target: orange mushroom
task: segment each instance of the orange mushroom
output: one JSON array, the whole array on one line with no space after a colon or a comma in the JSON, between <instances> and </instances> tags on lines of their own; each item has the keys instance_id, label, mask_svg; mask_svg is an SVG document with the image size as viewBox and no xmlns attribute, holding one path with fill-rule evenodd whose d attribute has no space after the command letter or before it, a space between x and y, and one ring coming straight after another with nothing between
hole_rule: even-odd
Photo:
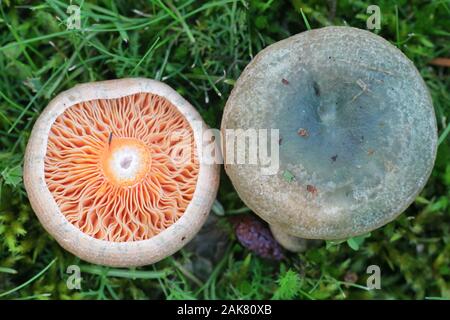
<instances>
[{"instance_id":1,"label":"orange mushroom","mask_svg":"<svg viewBox=\"0 0 450 320\"><path fill-rule=\"evenodd\" d=\"M202 163L200 156L202 147L202 131L206 127L197 111L175 91L163 83L148 79L122 79L78 85L54 98L40 116L33 129L26 151L24 166L24 182L32 206L42 224L64 248L85 260L95 263L113 266L138 266L156 262L178 250L196 234L206 219L216 195L219 178L219 165Z\"/></svg>"}]
</instances>

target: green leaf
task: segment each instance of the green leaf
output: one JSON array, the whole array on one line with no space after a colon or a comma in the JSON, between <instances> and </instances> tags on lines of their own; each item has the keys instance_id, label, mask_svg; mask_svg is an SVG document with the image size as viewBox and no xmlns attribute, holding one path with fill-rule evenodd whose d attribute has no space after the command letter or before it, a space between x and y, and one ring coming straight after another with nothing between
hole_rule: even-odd
<instances>
[{"instance_id":1,"label":"green leaf","mask_svg":"<svg viewBox=\"0 0 450 320\"><path fill-rule=\"evenodd\" d=\"M352 250L358 251L361 246L364 242L365 238L366 238L370 237L370 233L367 234L350 238L347 241L347 243Z\"/></svg>"},{"instance_id":2,"label":"green leaf","mask_svg":"<svg viewBox=\"0 0 450 320\"><path fill-rule=\"evenodd\" d=\"M290 171L286 170L283 173L283 179L288 182L292 182L295 178L295 177Z\"/></svg>"},{"instance_id":3,"label":"green leaf","mask_svg":"<svg viewBox=\"0 0 450 320\"><path fill-rule=\"evenodd\" d=\"M425 46L431 48L435 47L434 46L434 44L426 38L424 37L419 37L420 42Z\"/></svg>"},{"instance_id":4,"label":"green leaf","mask_svg":"<svg viewBox=\"0 0 450 320\"><path fill-rule=\"evenodd\" d=\"M17 270L11 268L5 267L0 267L0 273L16 274L18 273Z\"/></svg>"},{"instance_id":5,"label":"green leaf","mask_svg":"<svg viewBox=\"0 0 450 320\"><path fill-rule=\"evenodd\" d=\"M211 211L212 209L213 213L217 215L218 216L223 216L225 215L225 211L221 203L216 199L214 202Z\"/></svg>"},{"instance_id":6,"label":"green leaf","mask_svg":"<svg viewBox=\"0 0 450 320\"><path fill-rule=\"evenodd\" d=\"M311 30L311 27L307 18L304 12L303 13L303 8L300 8L300 12L304 21L305 25L307 29L307 30Z\"/></svg>"},{"instance_id":7,"label":"green leaf","mask_svg":"<svg viewBox=\"0 0 450 320\"><path fill-rule=\"evenodd\" d=\"M390 239L390 242L394 242L402 238L403 235L401 233L397 232L393 234Z\"/></svg>"},{"instance_id":8,"label":"green leaf","mask_svg":"<svg viewBox=\"0 0 450 320\"><path fill-rule=\"evenodd\" d=\"M10 186L17 187L22 181L22 170L21 166L16 166L16 167L4 169L1 175L7 185L12 185Z\"/></svg>"},{"instance_id":9,"label":"green leaf","mask_svg":"<svg viewBox=\"0 0 450 320\"><path fill-rule=\"evenodd\" d=\"M449 163L446 167L445 173L444 173L442 177L444 182L447 186L450 186L450 165Z\"/></svg>"},{"instance_id":10,"label":"green leaf","mask_svg":"<svg viewBox=\"0 0 450 320\"><path fill-rule=\"evenodd\" d=\"M258 29L264 29L268 24L267 17L265 16L258 16L255 20L255 24Z\"/></svg>"},{"instance_id":11,"label":"green leaf","mask_svg":"<svg viewBox=\"0 0 450 320\"><path fill-rule=\"evenodd\" d=\"M438 200L433 203L429 205L428 209L432 212L442 211L446 209L448 205L448 201L449 201L447 196L440 196Z\"/></svg>"},{"instance_id":12,"label":"green leaf","mask_svg":"<svg viewBox=\"0 0 450 320\"><path fill-rule=\"evenodd\" d=\"M360 250L359 249L359 243L353 238L351 238L347 240L347 245L348 243L349 247L356 251Z\"/></svg>"},{"instance_id":13,"label":"green leaf","mask_svg":"<svg viewBox=\"0 0 450 320\"><path fill-rule=\"evenodd\" d=\"M345 242L345 240L326 240L326 247L327 251L329 249Z\"/></svg>"},{"instance_id":14,"label":"green leaf","mask_svg":"<svg viewBox=\"0 0 450 320\"><path fill-rule=\"evenodd\" d=\"M292 270L290 268L287 272L280 276L277 282L279 286L273 295L273 299L291 299L295 298L301 289L301 280L298 274Z\"/></svg>"}]
</instances>

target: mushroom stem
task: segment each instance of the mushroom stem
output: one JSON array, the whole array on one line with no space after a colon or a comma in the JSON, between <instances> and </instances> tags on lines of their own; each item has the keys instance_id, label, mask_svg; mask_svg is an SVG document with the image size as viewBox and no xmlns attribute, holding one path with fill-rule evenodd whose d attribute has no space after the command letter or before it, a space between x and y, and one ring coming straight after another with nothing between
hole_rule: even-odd
<instances>
[{"instance_id":1,"label":"mushroom stem","mask_svg":"<svg viewBox=\"0 0 450 320\"><path fill-rule=\"evenodd\" d=\"M293 252L298 252L298 253L306 251L310 247L312 243L318 240L310 240L290 235L284 231L284 229L280 226L271 224L270 229L276 241L283 247L287 250Z\"/></svg>"}]
</instances>

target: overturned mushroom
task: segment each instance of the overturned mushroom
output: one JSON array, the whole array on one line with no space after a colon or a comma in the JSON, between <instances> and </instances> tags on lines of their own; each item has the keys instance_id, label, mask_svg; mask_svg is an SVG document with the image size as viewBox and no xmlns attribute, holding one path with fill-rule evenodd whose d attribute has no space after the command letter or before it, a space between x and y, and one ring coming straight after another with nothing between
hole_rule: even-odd
<instances>
[{"instance_id":1,"label":"overturned mushroom","mask_svg":"<svg viewBox=\"0 0 450 320\"><path fill-rule=\"evenodd\" d=\"M112 266L138 266L156 262L180 249L197 233L207 217L217 192L219 177L218 165L205 164L200 160L199 152L203 147L201 131L206 127L197 111L175 91L163 83L148 79L124 79L78 85L53 99L37 120L27 146L24 165L24 182L32 206L43 226L64 248L85 260L95 263Z\"/></svg>"},{"instance_id":2,"label":"overturned mushroom","mask_svg":"<svg viewBox=\"0 0 450 320\"><path fill-rule=\"evenodd\" d=\"M366 233L391 221L407 208L424 186L432 170L436 154L437 138L436 120L430 96L423 80L411 61L399 50L382 38L370 32L349 27L328 27L302 33L271 45L258 54L246 68L236 83L225 108L222 123L222 133L226 137L225 131L233 129L278 129L283 142L279 144L279 168L275 175L268 175L261 170L266 165L260 162L256 165L249 164L227 163L225 169L239 195L250 208L274 227L276 238L285 240L302 251L302 243L292 243L292 236L313 239L342 239ZM257 146L259 151L267 146L263 143ZM288 235L280 238L280 231Z\"/></svg>"}]
</instances>

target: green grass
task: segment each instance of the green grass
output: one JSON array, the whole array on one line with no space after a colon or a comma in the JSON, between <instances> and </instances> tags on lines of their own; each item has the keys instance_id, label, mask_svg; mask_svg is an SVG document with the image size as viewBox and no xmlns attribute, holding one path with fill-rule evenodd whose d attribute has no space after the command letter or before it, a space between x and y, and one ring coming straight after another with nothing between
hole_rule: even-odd
<instances>
[{"instance_id":1,"label":"green grass","mask_svg":"<svg viewBox=\"0 0 450 320\"><path fill-rule=\"evenodd\" d=\"M237 77L254 55L269 44L305 30L330 25L345 25L366 28L366 1L338 1L334 9L332 1L222 0L200 1L191 0L105 1L71 1L81 6L82 30L66 30L67 1L48 0L40 2L3 0L0 4L0 148L0 298L11 299L152 299L156 298L181 299L251 298L258 299L342 299L346 298L417 299L450 299L450 145L448 137L450 130L450 70L429 65L434 57L450 57L450 1L378 1L382 15L381 30L375 31L396 45L416 64L432 93L439 129L439 149L435 168L425 189L410 208L394 222L364 237L340 243L325 243L302 254L289 256L280 263L263 260L244 249L236 242L228 221L230 216L251 211L242 204L224 173L214 211L228 241L221 256L204 262L192 249L186 249L155 265L134 269L114 269L86 264L63 250L42 228L31 210L23 187L21 169L24 150L34 121L53 96L77 83L133 76L160 79L173 87L196 107L210 126L219 127L223 107ZM366 268L373 264L379 265L382 273L382 290L366 290ZM79 291L67 289L67 267L73 264L81 266L83 280Z\"/></svg>"}]
</instances>

